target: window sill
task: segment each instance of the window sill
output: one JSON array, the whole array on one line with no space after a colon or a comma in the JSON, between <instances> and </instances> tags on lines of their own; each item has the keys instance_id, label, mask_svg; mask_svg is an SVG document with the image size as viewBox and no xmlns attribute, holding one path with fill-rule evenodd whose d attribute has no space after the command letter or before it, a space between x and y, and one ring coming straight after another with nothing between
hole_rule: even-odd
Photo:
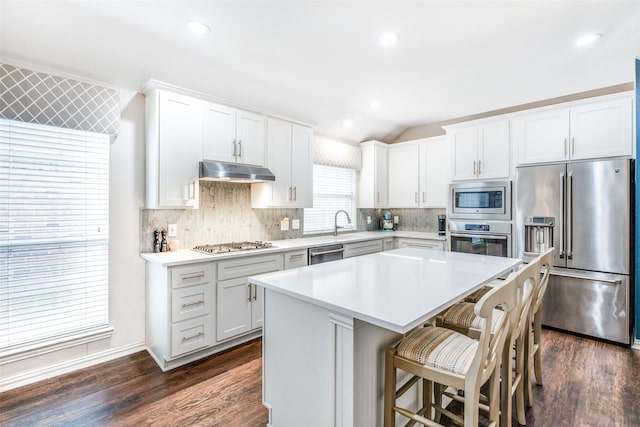
<instances>
[{"instance_id":1,"label":"window sill","mask_svg":"<svg viewBox=\"0 0 640 427\"><path fill-rule=\"evenodd\" d=\"M30 345L20 346L19 348L9 349L5 351L0 351L0 365L7 364L34 357L61 350L72 347L110 338L112 335L114 328L109 326L99 329L58 338L53 340L40 342Z\"/></svg>"}]
</instances>

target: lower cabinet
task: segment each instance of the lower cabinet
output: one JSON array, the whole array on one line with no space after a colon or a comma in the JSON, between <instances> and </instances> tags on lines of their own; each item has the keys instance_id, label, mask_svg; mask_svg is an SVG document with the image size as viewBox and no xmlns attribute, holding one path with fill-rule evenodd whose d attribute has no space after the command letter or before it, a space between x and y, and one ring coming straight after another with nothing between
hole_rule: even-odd
<instances>
[{"instance_id":1,"label":"lower cabinet","mask_svg":"<svg viewBox=\"0 0 640 427\"><path fill-rule=\"evenodd\" d=\"M372 241L367 241L352 243L345 243L344 246L343 258L348 258L368 254L380 252L383 250L383 240L374 240Z\"/></svg>"},{"instance_id":2,"label":"lower cabinet","mask_svg":"<svg viewBox=\"0 0 640 427\"><path fill-rule=\"evenodd\" d=\"M411 238L397 238L396 245L397 243L397 248L410 247L422 248L440 250L445 250L445 246L446 242L443 240L416 239Z\"/></svg>"},{"instance_id":3,"label":"lower cabinet","mask_svg":"<svg viewBox=\"0 0 640 427\"><path fill-rule=\"evenodd\" d=\"M215 344L215 263L208 262L174 267L164 267L152 264L147 264L147 345L150 353L163 370L170 369L173 361L191 353L206 349Z\"/></svg>"},{"instance_id":4,"label":"lower cabinet","mask_svg":"<svg viewBox=\"0 0 640 427\"><path fill-rule=\"evenodd\" d=\"M263 316L263 289L248 283L247 278L252 275L267 273L283 269L283 254L244 257L218 263L218 281L216 287L216 341L221 342L261 328Z\"/></svg>"}]
</instances>

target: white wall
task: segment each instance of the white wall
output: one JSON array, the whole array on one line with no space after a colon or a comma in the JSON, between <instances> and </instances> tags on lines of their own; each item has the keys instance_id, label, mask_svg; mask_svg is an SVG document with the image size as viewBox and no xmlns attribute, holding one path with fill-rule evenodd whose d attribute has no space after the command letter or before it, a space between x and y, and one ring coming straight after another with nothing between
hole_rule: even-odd
<instances>
[{"instance_id":1,"label":"white wall","mask_svg":"<svg viewBox=\"0 0 640 427\"><path fill-rule=\"evenodd\" d=\"M119 137L111 146L110 156L110 248L109 283L109 318L114 330L111 338L65 349L0 366L0 391L107 360L144 349L145 343L145 265L139 254L139 212L144 203L144 96L131 91L121 91L121 125Z\"/></svg>"}]
</instances>

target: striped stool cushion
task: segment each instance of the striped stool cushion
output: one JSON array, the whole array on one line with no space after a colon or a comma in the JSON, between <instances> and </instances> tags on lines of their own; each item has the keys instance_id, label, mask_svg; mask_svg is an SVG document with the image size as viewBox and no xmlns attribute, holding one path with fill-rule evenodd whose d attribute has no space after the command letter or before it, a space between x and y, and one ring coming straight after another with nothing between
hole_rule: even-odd
<instances>
[{"instance_id":1,"label":"striped stool cushion","mask_svg":"<svg viewBox=\"0 0 640 427\"><path fill-rule=\"evenodd\" d=\"M480 321L483 319L476 315L474 311L475 304L468 302L461 302L454 305L446 311L443 317L443 324L456 326L469 329L469 328L480 329L481 327ZM499 325L504 315L503 310L493 309L492 326L491 331L494 332L497 325Z\"/></svg>"},{"instance_id":2,"label":"striped stool cushion","mask_svg":"<svg viewBox=\"0 0 640 427\"><path fill-rule=\"evenodd\" d=\"M397 349L397 354L402 357L425 365L449 371L461 375L465 375L472 362L478 346L478 341L449 329L431 326L427 326L416 330L407 336L399 345Z\"/></svg>"},{"instance_id":3,"label":"striped stool cushion","mask_svg":"<svg viewBox=\"0 0 640 427\"><path fill-rule=\"evenodd\" d=\"M465 301L468 302L476 303L487 293L491 290L493 289L493 288L489 286L484 286L486 287L481 288L465 298Z\"/></svg>"}]
</instances>

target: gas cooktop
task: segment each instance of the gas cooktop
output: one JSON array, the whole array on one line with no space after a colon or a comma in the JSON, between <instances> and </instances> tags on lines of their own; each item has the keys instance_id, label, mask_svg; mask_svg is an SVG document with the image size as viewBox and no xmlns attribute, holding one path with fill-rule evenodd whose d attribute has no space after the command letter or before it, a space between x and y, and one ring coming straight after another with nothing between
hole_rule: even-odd
<instances>
[{"instance_id":1,"label":"gas cooktop","mask_svg":"<svg viewBox=\"0 0 640 427\"><path fill-rule=\"evenodd\" d=\"M217 244L198 245L191 249L195 251L213 255L217 254L233 252L261 249L269 248L273 247L271 242L255 241L245 241L241 242L236 242Z\"/></svg>"}]
</instances>

